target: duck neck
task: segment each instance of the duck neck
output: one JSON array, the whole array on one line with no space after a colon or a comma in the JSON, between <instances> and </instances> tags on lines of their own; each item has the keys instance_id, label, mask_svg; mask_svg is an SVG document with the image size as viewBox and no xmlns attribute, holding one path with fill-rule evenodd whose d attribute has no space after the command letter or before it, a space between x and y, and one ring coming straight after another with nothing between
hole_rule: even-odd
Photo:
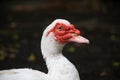
<instances>
[{"instance_id":1,"label":"duck neck","mask_svg":"<svg viewBox=\"0 0 120 80\"><path fill-rule=\"evenodd\" d=\"M75 67L68 59L63 56L62 51L65 44L59 44L54 38L53 40L53 35L51 34L50 33L47 37L43 35L41 43L41 48L43 57L45 60L48 70L48 74L53 76L56 77L56 80L66 80L64 79L69 80L79 80L79 76L77 71ZM57 79L57 78L61 78L62 79ZM69 79L70 77L71 79ZM72 75L72 78L71 77Z\"/></svg>"},{"instance_id":2,"label":"duck neck","mask_svg":"<svg viewBox=\"0 0 120 80\"><path fill-rule=\"evenodd\" d=\"M55 56L59 55L63 55L61 54L64 46L64 44L60 44L54 39L53 38L53 34L49 34L46 38L46 35L43 35L41 42L41 48L42 54L44 59Z\"/></svg>"}]
</instances>

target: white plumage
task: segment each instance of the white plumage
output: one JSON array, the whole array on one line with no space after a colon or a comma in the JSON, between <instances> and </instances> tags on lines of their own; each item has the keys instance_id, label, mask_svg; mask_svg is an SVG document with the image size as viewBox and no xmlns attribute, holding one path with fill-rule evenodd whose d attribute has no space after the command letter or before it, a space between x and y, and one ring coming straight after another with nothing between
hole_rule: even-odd
<instances>
[{"instance_id":1,"label":"white plumage","mask_svg":"<svg viewBox=\"0 0 120 80\"><path fill-rule=\"evenodd\" d=\"M51 23L45 30L43 33L42 39L41 42L41 49L44 60L45 59L48 70L48 73L46 74L42 72L36 70L28 69L29 68L18 69L4 70L0 71L0 80L80 80L78 72L74 65L66 58L63 56L62 51L63 48L66 43L72 41L72 42L83 43L88 43L90 42L86 39L78 35L77 29L73 29L73 28L68 29L68 27L70 27L71 23L66 20L61 19L57 19ZM57 23L62 23L62 24L60 27L62 26L63 29L59 28L55 28ZM64 35L63 32L62 34L60 33L64 31L66 36L69 32L71 34L67 35L67 39L66 37L65 38L63 37ZM72 30L73 30L72 32L67 30ZM67 29L65 28L63 27L67 27ZM76 32L76 33L74 32L75 30ZM66 29L66 32L65 32L64 29L65 31ZM50 31L51 29L51 33ZM61 36L62 35L62 38ZM70 35L70 38L69 36Z\"/></svg>"}]
</instances>

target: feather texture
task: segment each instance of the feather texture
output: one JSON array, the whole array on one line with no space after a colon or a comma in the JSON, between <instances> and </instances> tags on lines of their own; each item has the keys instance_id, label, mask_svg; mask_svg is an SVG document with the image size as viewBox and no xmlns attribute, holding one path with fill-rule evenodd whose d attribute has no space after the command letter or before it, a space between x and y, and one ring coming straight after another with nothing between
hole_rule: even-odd
<instances>
[{"instance_id":1,"label":"feather texture","mask_svg":"<svg viewBox=\"0 0 120 80\"><path fill-rule=\"evenodd\" d=\"M71 40L71 41L80 43L80 42L83 42L83 43L89 43L89 41L86 39L82 37L81 38L78 38L79 34L80 34L80 31L77 30L77 29L74 28L75 27L69 28L71 26L70 22L68 22L67 20L63 20L63 19L58 19L54 21L45 29L45 31L43 32L42 40L41 40L41 51L42 51L43 58L44 58L48 69L48 73L46 74L42 72L36 70L28 69L28 68L23 68L23 69L10 69L10 70L2 70L2 71L0 71L0 80L80 80L79 75L77 70L75 67L66 57L63 56L62 51L65 44L67 43L67 41L69 42ZM61 38L63 38L63 40L65 39L66 40L66 43L60 43L60 41L61 39L59 38L59 40L57 40L58 38L56 36L59 36L59 35L61 36L60 34L61 34L61 30L59 29L57 30L58 31L57 34L54 33L55 31L52 32L52 31L50 31L51 29L56 30L56 29L53 29L55 27L56 23L62 23L62 26L64 26L63 28L65 28L66 27L66 30L71 30L71 31L66 31L66 32L64 31L65 32L65 36L66 34L69 34L71 37L69 37L67 36L67 37L64 37L65 38L61 37ZM60 30L59 32L58 30ZM57 35L58 33L59 35ZM69 38L71 38L70 40ZM71 32L71 31L73 31ZM74 32L74 31L76 31ZM64 35L62 34L64 36ZM46 36L46 35L48 35ZM65 26L64 25L65 25ZM73 25L72 25L73 26ZM58 26L59 27L59 26ZM63 29L64 30L64 29ZM60 33L60 34L59 34ZM56 36L55 35L56 35ZM76 36L77 36L77 37ZM72 38L71 37L72 37ZM75 37L75 38L74 38Z\"/></svg>"}]
</instances>

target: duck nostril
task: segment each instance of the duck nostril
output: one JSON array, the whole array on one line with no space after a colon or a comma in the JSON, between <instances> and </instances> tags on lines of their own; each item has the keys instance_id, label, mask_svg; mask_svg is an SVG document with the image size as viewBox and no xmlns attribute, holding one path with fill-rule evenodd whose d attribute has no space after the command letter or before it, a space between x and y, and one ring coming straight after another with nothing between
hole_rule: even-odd
<instances>
[{"instance_id":1,"label":"duck nostril","mask_svg":"<svg viewBox=\"0 0 120 80\"><path fill-rule=\"evenodd\" d=\"M71 32L71 34L75 34L75 32Z\"/></svg>"}]
</instances>

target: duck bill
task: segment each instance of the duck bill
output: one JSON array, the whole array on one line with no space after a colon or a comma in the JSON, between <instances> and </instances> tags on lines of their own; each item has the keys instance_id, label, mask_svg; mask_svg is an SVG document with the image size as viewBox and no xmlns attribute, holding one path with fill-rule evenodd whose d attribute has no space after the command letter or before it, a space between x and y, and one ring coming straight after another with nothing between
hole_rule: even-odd
<instances>
[{"instance_id":1,"label":"duck bill","mask_svg":"<svg viewBox=\"0 0 120 80\"><path fill-rule=\"evenodd\" d=\"M89 40L81 36L77 36L79 35L75 36L74 36L67 41L70 42L75 42L81 44L89 44Z\"/></svg>"}]
</instances>

